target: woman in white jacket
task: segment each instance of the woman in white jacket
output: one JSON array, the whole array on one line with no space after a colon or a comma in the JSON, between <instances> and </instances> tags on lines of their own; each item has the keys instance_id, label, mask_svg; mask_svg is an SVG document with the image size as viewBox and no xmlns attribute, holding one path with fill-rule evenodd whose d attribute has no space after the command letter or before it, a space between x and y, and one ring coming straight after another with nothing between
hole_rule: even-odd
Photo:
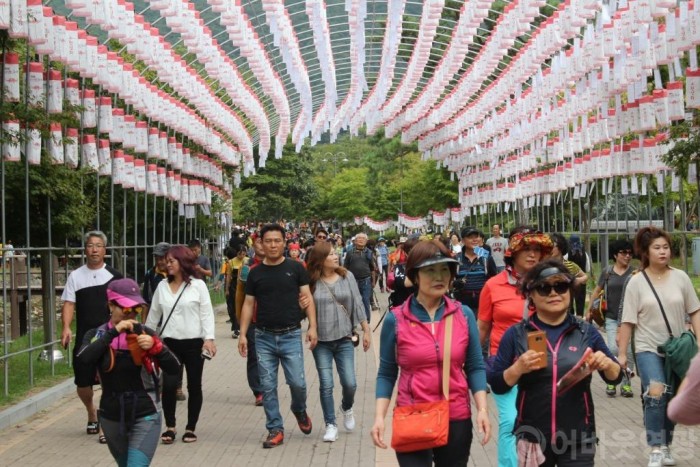
<instances>
[{"instance_id":1,"label":"woman in white jacket","mask_svg":"<svg viewBox=\"0 0 700 467\"><path fill-rule=\"evenodd\" d=\"M182 440L187 443L196 442L195 430L203 402L202 387L202 374L205 360L216 355L214 314L207 286L198 276L195 268L196 258L190 249L179 244L170 248L166 257L168 279L160 283L153 297L146 325L155 329L162 317L160 334L166 344L185 367L187 376L188 400L188 420ZM167 430L161 435L161 441L165 444L172 444L176 437L176 420L175 416L176 402L177 375L165 375L163 382L163 392L162 403Z\"/></svg>"}]
</instances>

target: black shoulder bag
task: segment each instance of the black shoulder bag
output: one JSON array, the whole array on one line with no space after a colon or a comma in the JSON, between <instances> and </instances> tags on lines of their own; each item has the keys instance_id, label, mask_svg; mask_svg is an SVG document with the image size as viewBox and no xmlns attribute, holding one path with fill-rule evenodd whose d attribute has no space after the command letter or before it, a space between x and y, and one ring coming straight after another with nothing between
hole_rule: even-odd
<instances>
[{"instance_id":1,"label":"black shoulder bag","mask_svg":"<svg viewBox=\"0 0 700 467\"><path fill-rule=\"evenodd\" d=\"M178 296L165 322L160 328L157 332L158 336L162 336L162 334L168 323L170 319L174 313L177 305L182 295L186 289L189 284L189 282L187 282Z\"/></svg>"}]
</instances>

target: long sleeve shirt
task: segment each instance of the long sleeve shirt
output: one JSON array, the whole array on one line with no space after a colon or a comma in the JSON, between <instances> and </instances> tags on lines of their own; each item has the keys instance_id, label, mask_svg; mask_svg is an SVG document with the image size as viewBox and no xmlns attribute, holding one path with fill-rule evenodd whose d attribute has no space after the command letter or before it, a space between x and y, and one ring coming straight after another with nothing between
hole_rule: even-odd
<instances>
[{"instance_id":1,"label":"long sleeve shirt","mask_svg":"<svg viewBox=\"0 0 700 467\"><path fill-rule=\"evenodd\" d=\"M176 339L192 339L196 338L215 339L215 322L214 313L207 285L200 279L191 278L189 284L183 282L176 292L172 292L168 281L161 281L153 297L146 324L154 330L161 318L164 327L161 337L168 337ZM177 300L182 292L182 296Z\"/></svg>"}]
</instances>

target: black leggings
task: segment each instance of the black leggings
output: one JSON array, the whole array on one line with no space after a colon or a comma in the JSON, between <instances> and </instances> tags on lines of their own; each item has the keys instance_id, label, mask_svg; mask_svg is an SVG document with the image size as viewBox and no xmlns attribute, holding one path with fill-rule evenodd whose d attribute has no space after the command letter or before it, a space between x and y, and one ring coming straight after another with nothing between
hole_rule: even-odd
<instances>
[{"instance_id":1,"label":"black leggings","mask_svg":"<svg viewBox=\"0 0 700 467\"><path fill-rule=\"evenodd\" d=\"M177 357L186 369L188 397L188 421L185 429L194 431L196 427L203 402L202 379L204 360L201 356L203 339L181 339L165 338L164 341L167 346ZM178 383L178 374L163 373L163 389L162 402L165 421L167 427L176 427L176 391Z\"/></svg>"},{"instance_id":2,"label":"black leggings","mask_svg":"<svg viewBox=\"0 0 700 467\"><path fill-rule=\"evenodd\" d=\"M457 421L450 421L449 426L449 432L447 445L437 448L405 453L396 453L400 467L432 467L434 462L435 467L463 467L467 465L469 457L473 434L472 433L472 421L469 419Z\"/></svg>"}]
</instances>

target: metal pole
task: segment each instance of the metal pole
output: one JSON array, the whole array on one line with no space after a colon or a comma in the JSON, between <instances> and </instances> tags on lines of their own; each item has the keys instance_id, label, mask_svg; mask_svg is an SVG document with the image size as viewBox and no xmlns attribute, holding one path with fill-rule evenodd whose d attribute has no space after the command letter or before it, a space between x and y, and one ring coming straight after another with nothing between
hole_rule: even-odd
<instances>
[{"instance_id":1,"label":"metal pole","mask_svg":"<svg viewBox=\"0 0 700 467\"><path fill-rule=\"evenodd\" d=\"M6 230L5 215L6 211L5 190L5 157L3 145L0 145L0 204L3 214L0 220L2 241L3 249L6 244ZM8 314L6 304L8 303L7 292L7 277L5 265L2 263L2 281L3 301L2 305L3 317L3 330L4 328L3 339L4 355L9 354L8 325ZM8 397L9 391L9 364L3 364L4 382L4 395ZM7 50L5 37L3 35L2 42L3 67L0 71L0 83L4 83L4 70ZM4 261L4 251L0 249L0 261ZM0 104L4 103L4 93L0 93ZM0 124L0 138L4 137L4 132Z\"/></svg>"},{"instance_id":2,"label":"metal pole","mask_svg":"<svg viewBox=\"0 0 700 467\"><path fill-rule=\"evenodd\" d=\"M24 131L25 141L25 156L24 160L25 176L25 241L27 249L25 259L27 266L26 272L27 294L27 306L25 311L27 314L26 318L27 322L28 344L30 349L33 347L31 303L31 276L30 249L31 245L30 240L30 210L29 171L29 163L27 147L29 146L28 139L29 130L25 120L25 127ZM33 351L29 351L29 382L30 386L34 386L34 364ZM25 73L25 82L24 105L26 112L29 106L29 72ZM28 71L30 60L30 48L26 46L25 65ZM6 212L3 208L3 217Z\"/></svg>"}]
</instances>

